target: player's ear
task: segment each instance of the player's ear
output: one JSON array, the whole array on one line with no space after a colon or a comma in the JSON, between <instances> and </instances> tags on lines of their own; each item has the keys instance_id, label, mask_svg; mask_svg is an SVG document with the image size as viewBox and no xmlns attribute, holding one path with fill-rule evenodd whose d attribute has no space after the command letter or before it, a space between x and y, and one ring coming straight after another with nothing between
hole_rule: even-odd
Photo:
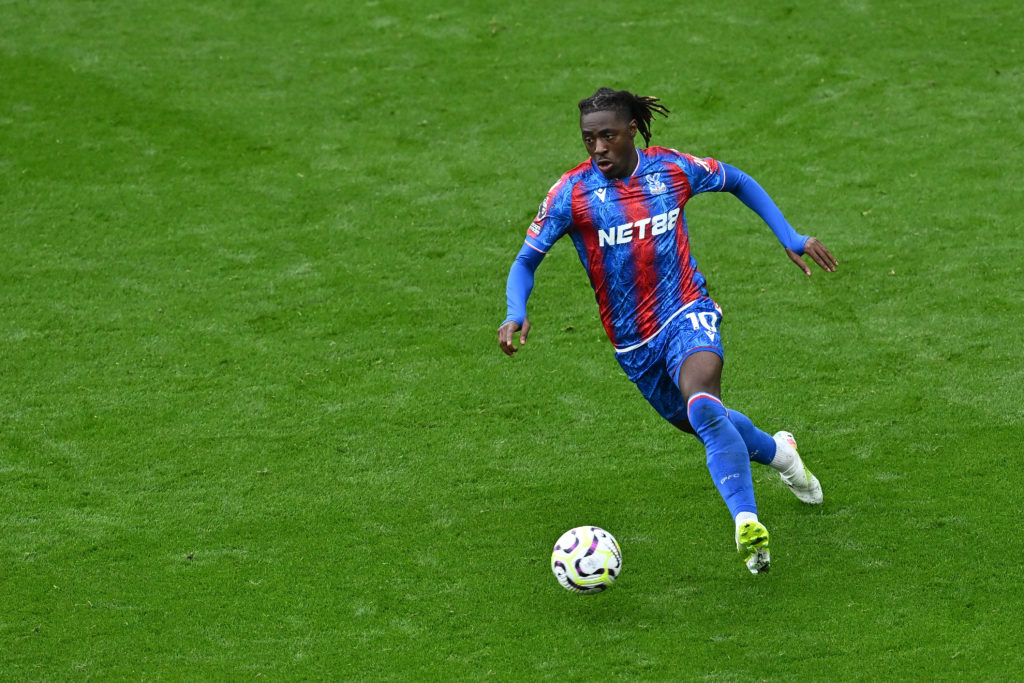
<instances>
[{"instance_id":1,"label":"player's ear","mask_svg":"<svg viewBox=\"0 0 1024 683\"><path fill-rule=\"evenodd\" d=\"M638 125L636 120L632 119L629 125L628 131L631 138L635 138L638 131Z\"/></svg>"}]
</instances>

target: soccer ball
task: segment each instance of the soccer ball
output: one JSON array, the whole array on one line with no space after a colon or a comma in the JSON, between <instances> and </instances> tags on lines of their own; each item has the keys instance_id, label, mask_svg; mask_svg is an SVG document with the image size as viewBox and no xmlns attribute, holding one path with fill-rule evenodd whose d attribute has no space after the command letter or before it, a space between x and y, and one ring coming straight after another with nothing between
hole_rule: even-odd
<instances>
[{"instance_id":1,"label":"soccer ball","mask_svg":"<svg viewBox=\"0 0 1024 683\"><path fill-rule=\"evenodd\" d=\"M615 580L622 568L622 555L619 545L612 535L599 527L591 526L581 526L569 530L560 537L554 546L551 563L552 569L558 582L569 591L588 594L600 592L608 588Z\"/></svg>"}]
</instances>

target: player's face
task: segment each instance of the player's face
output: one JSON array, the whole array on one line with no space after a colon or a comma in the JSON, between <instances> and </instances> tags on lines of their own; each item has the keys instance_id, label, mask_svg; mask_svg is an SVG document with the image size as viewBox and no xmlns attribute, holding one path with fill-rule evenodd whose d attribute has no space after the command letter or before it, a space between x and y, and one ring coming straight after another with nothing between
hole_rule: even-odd
<instances>
[{"instance_id":1,"label":"player's face","mask_svg":"<svg viewBox=\"0 0 1024 683\"><path fill-rule=\"evenodd\" d=\"M634 139L637 132L636 120L625 120L617 112L608 110L592 112L581 116L580 125L583 142L590 156L604 175L608 178L625 178L632 174L637 165L637 154L634 144Z\"/></svg>"}]
</instances>

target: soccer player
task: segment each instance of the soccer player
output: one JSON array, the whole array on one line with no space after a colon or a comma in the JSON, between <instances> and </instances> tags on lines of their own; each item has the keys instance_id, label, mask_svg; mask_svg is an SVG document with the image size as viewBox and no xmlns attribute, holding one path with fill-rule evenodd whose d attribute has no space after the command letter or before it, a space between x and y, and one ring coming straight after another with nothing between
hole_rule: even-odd
<instances>
[{"instance_id":1,"label":"soccer player","mask_svg":"<svg viewBox=\"0 0 1024 683\"><path fill-rule=\"evenodd\" d=\"M603 87L579 103L581 137L590 158L563 175L549 191L527 232L525 243L512 265L507 282L507 316L497 331L500 349L510 357L518 351L514 338L525 345L531 327L525 310L538 265L555 242L564 235L570 236L595 292L601 319L621 367L653 407L671 424L697 437L706 448L708 469L735 522L737 548L752 574L769 571L769 533L757 516L750 461L772 466L800 500L813 505L823 501L820 482L803 464L792 435L782 430L771 437L745 416L721 401L721 380L724 356L719 327L722 311L708 294L704 277L690 252L683 207L692 196L707 191L729 191L765 221L782 244L789 258L810 277L812 271L800 256L806 255L825 271L835 271L838 262L818 239L796 233L764 190L749 175L725 163L650 145L652 117L669 113L658 99ZM647 148L639 149L634 142L639 131Z\"/></svg>"}]
</instances>

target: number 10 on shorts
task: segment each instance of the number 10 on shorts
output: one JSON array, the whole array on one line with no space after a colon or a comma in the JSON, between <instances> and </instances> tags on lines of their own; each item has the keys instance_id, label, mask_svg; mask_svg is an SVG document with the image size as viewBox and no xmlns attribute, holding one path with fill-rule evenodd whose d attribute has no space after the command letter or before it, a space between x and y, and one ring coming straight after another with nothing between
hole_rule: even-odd
<instances>
[{"instance_id":1,"label":"number 10 on shorts","mask_svg":"<svg viewBox=\"0 0 1024 683\"><path fill-rule=\"evenodd\" d=\"M717 324L719 317L717 312L704 311L700 312L690 312L685 315L690 321L695 331L703 328L706 333L713 339L717 331Z\"/></svg>"}]
</instances>

